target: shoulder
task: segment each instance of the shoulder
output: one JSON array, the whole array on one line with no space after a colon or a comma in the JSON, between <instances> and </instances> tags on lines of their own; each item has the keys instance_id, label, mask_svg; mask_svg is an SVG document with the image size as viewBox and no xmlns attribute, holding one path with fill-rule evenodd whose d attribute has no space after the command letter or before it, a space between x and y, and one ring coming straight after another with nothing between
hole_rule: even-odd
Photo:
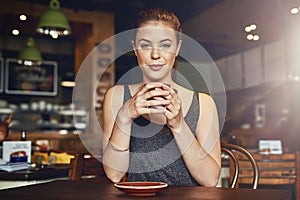
<instances>
[{"instance_id":1,"label":"shoulder","mask_svg":"<svg viewBox=\"0 0 300 200\"><path fill-rule=\"evenodd\" d=\"M121 107L123 104L124 89L124 85L117 85L110 87L107 91L104 98L103 105L103 118L104 124L112 122L116 117L118 111Z\"/></svg>"},{"instance_id":2,"label":"shoulder","mask_svg":"<svg viewBox=\"0 0 300 200\"><path fill-rule=\"evenodd\" d=\"M199 104L200 108L200 113L211 113L213 111L215 112L216 111L216 107L214 99L208 94L204 93L198 93Z\"/></svg>"},{"instance_id":3,"label":"shoulder","mask_svg":"<svg viewBox=\"0 0 300 200\"><path fill-rule=\"evenodd\" d=\"M124 85L116 85L111 87L106 91L104 99L103 106L104 109L108 107L115 106L121 103L123 103L123 98L119 98L124 96Z\"/></svg>"},{"instance_id":4,"label":"shoulder","mask_svg":"<svg viewBox=\"0 0 300 200\"><path fill-rule=\"evenodd\" d=\"M119 96L121 92L123 95L124 91L124 85L116 85L111 87L110 87L107 91L105 95L106 97L107 98L112 97L116 95L117 95Z\"/></svg>"},{"instance_id":5,"label":"shoulder","mask_svg":"<svg viewBox=\"0 0 300 200\"><path fill-rule=\"evenodd\" d=\"M111 87L110 87L107 92L107 93L124 91L124 85L115 85Z\"/></svg>"},{"instance_id":6,"label":"shoulder","mask_svg":"<svg viewBox=\"0 0 300 200\"><path fill-rule=\"evenodd\" d=\"M199 104L202 100L203 103L212 102L214 101L212 97L209 95L205 93L200 93L202 92L198 93L199 100Z\"/></svg>"}]
</instances>

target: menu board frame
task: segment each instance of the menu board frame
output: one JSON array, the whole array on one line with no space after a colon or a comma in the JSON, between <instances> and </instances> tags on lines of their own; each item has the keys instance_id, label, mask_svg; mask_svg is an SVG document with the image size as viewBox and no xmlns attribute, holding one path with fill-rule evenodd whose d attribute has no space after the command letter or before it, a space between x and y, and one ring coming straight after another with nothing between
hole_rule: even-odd
<instances>
[{"instance_id":1,"label":"menu board frame","mask_svg":"<svg viewBox=\"0 0 300 200\"><path fill-rule=\"evenodd\" d=\"M58 80L58 65L56 61L42 61L42 64L39 66L26 66L18 64L17 59L13 58L7 58L5 62L5 93L10 94L28 95L45 96L57 96Z\"/></svg>"},{"instance_id":2,"label":"menu board frame","mask_svg":"<svg viewBox=\"0 0 300 200\"><path fill-rule=\"evenodd\" d=\"M0 92L1 94L4 90L4 60L1 56L0 58Z\"/></svg>"}]
</instances>

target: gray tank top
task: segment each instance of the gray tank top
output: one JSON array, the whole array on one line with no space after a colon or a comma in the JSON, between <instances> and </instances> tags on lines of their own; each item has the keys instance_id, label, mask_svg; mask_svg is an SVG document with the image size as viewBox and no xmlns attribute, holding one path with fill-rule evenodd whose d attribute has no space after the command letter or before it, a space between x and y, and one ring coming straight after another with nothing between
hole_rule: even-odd
<instances>
[{"instance_id":1,"label":"gray tank top","mask_svg":"<svg viewBox=\"0 0 300 200\"><path fill-rule=\"evenodd\" d=\"M131 129L130 148L130 161L127 176L129 181L158 181L167 183L170 185L175 185L192 186L199 185L190 174L184 162L175 140L171 131L166 125L159 125L151 122L143 117L139 117L133 121ZM192 132L195 133L200 109L199 104L198 94L195 92L193 96L193 100L188 112L185 117L185 121L189 126ZM131 96L128 85L124 85L124 102L126 102Z\"/></svg>"}]
</instances>

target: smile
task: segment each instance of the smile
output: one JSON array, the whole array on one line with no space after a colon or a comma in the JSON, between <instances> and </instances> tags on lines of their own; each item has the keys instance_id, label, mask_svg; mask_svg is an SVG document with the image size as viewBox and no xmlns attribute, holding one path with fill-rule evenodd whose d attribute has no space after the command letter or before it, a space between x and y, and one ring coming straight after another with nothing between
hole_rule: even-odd
<instances>
[{"instance_id":1,"label":"smile","mask_svg":"<svg viewBox=\"0 0 300 200\"><path fill-rule=\"evenodd\" d=\"M164 65L162 64L151 64L153 65L148 65L151 70L156 71L160 70Z\"/></svg>"}]
</instances>

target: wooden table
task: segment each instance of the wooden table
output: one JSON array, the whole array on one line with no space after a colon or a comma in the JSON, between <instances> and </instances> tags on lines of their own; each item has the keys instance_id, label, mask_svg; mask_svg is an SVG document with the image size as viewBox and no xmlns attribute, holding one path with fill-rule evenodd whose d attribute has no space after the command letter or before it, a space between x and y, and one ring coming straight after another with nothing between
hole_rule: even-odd
<instances>
[{"instance_id":1,"label":"wooden table","mask_svg":"<svg viewBox=\"0 0 300 200\"><path fill-rule=\"evenodd\" d=\"M289 191L283 190L279 190L257 189L257 190L241 188L237 189L221 188L193 187L170 186L160 191L156 196L150 197L132 197L120 191L114 187L112 183L105 178L98 180L85 180L81 181L61 180L35 185L17 188L2 190L0 192L1 199L20 200L31 200L35 199L50 200L56 199L63 200L92 200L107 199L111 200L134 199L154 199L165 200L167 199L174 200L178 199L183 200L193 199L218 200L256 200L260 199L267 200L288 200L292 199Z\"/></svg>"}]
</instances>

